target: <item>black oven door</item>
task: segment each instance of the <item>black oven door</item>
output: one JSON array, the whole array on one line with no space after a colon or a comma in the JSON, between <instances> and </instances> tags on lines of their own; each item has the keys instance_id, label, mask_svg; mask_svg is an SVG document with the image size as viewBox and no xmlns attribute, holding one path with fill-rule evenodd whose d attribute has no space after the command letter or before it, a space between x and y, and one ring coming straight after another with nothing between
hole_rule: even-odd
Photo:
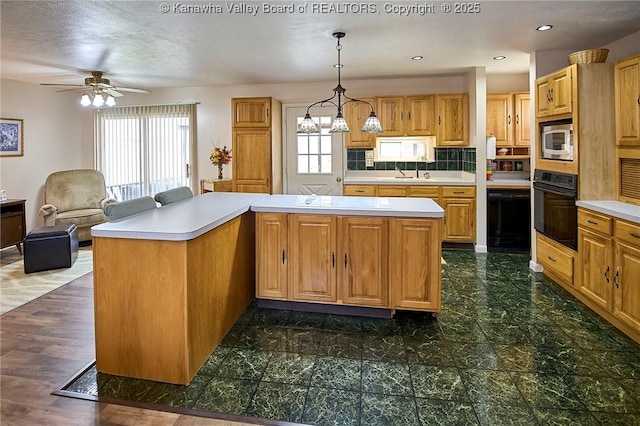
<instances>
[{"instance_id":1,"label":"black oven door","mask_svg":"<svg viewBox=\"0 0 640 426\"><path fill-rule=\"evenodd\" d=\"M566 189L542 183L534 182L534 227L537 231L558 242L575 250L577 249L577 218L576 195L575 191L566 190Z\"/></svg>"}]
</instances>

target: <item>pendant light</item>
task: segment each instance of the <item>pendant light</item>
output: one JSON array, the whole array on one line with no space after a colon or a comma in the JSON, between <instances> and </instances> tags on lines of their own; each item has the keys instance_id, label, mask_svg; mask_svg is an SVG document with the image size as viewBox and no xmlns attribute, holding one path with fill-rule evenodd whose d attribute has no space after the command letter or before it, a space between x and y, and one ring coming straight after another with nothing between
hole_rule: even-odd
<instances>
[{"instance_id":1,"label":"pendant light","mask_svg":"<svg viewBox=\"0 0 640 426\"><path fill-rule=\"evenodd\" d=\"M330 133L344 133L349 132L349 127L343 115L343 109L344 105L351 102L367 104L371 109L370 115L365 122L361 130L362 133L370 133L379 134L383 132L380 122L375 113L373 105L369 102L349 97L345 94L346 90L341 85L341 51L342 47L340 40L347 35L343 32L334 32L332 37L337 38L337 51L338 63L333 67L337 68L337 76L338 78L337 85L333 90L334 94L329 98L314 103L309 106L303 120L298 128L297 133L317 133L318 129L317 125L311 117L309 112L311 108L317 105L324 106L325 102L334 105L337 109L336 117L330 129Z\"/></svg>"}]
</instances>

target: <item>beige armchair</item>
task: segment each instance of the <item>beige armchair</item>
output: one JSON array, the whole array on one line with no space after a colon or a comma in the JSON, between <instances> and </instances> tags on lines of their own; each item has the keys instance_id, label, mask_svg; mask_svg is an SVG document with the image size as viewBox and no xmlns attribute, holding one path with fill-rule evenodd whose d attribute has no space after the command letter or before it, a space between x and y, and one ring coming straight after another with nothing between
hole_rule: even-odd
<instances>
[{"instance_id":1,"label":"beige armchair","mask_svg":"<svg viewBox=\"0 0 640 426\"><path fill-rule=\"evenodd\" d=\"M56 172L48 176L45 185L45 204L39 209L39 215L44 217L44 226L50 226L74 223L78 228L78 241L91 241L91 226L108 221L103 209L108 205L117 201L106 198L106 189L104 177L100 171L89 169L73 170Z\"/></svg>"}]
</instances>

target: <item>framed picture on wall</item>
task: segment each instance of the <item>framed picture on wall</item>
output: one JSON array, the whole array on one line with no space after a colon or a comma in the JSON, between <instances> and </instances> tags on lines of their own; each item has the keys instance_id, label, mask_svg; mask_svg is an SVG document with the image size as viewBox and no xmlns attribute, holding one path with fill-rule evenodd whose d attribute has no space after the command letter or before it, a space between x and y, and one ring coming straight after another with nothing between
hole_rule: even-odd
<instances>
[{"instance_id":1,"label":"framed picture on wall","mask_svg":"<svg viewBox=\"0 0 640 426\"><path fill-rule=\"evenodd\" d=\"M0 157L24 156L23 127L23 119L0 118Z\"/></svg>"}]
</instances>

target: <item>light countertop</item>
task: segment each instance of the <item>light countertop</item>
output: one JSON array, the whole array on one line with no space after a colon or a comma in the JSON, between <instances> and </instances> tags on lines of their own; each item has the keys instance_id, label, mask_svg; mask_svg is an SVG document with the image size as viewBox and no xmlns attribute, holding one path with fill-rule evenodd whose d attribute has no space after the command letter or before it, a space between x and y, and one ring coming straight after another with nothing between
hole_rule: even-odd
<instances>
[{"instance_id":1,"label":"light countertop","mask_svg":"<svg viewBox=\"0 0 640 426\"><path fill-rule=\"evenodd\" d=\"M580 200L575 202L577 206L585 208L617 218L640 224L640 206L629 203L627 203L611 200Z\"/></svg>"},{"instance_id":2,"label":"light countertop","mask_svg":"<svg viewBox=\"0 0 640 426\"><path fill-rule=\"evenodd\" d=\"M124 218L118 221L102 223L91 228L91 236L97 237L176 241L191 240L248 211L267 212L376 216L437 218L444 217L444 210L431 199L425 198L348 197L344 196L308 196L213 192L199 195L189 199Z\"/></svg>"},{"instance_id":3,"label":"light countertop","mask_svg":"<svg viewBox=\"0 0 640 426\"><path fill-rule=\"evenodd\" d=\"M475 176L473 173L458 171L430 171L422 170L417 173L414 169L413 171L404 171L406 177L402 177L398 171L348 171L345 176L343 182L345 184L362 184L385 185L465 185L475 186ZM429 178L423 176L428 172Z\"/></svg>"},{"instance_id":4,"label":"light countertop","mask_svg":"<svg viewBox=\"0 0 640 426\"><path fill-rule=\"evenodd\" d=\"M265 194L215 192L199 195L187 200L171 204L148 211L124 218L118 221L104 223L91 227L91 236L97 237L181 241L193 239L248 211L252 203L269 196Z\"/></svg>"},{"instance_id":5,"label":"light countertop","mask_svg":"<svg viewBox=\"0 0 640 426\"><path fill-rule=\"evenodd\" d=\"M326 196L282 195L273 195L263 198L253 203L251 209L257 212L302 213L315 214L337 214L346 215L379 216L436 218L444 217L444 211L436 202L428 198L372 197Z\"/></svg>"}]
</instances>

